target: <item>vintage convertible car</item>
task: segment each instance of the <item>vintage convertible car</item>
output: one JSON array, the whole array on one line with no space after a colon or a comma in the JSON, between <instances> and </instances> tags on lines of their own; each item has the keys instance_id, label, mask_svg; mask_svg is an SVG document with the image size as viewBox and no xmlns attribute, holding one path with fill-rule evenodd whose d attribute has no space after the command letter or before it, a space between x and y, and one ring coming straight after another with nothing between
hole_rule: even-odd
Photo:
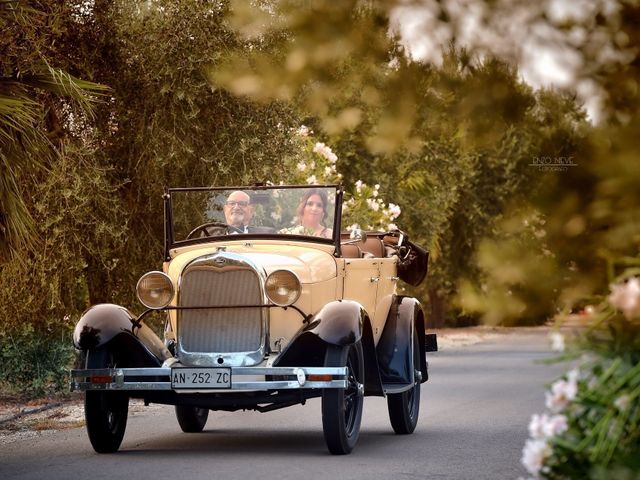
<instances>
[{"instance_id":1,"label":"vintage convertible car","mask_svg":"<svg viewBox=\"0 0 640 480\"><path fill-rule=\"evenodd\" d=\"M340 233L343 190L338 186L305 186L261 186L222 188L174 188L165 190L165 256L162 270L143 274L137 285L137 297L148 309L138 316L120 305L102 304L91 307L82 316L74 330L74 344L83 354L84 368L71 371L71 389L85 391L85 412L87 433L95 451L102 453L118 451L126 428L129 398L141 398L144 402L175 405L176 417L183 432L202 432L210 410L235 411L249 409L265 412L305 402L310 398L321 397L323 432L330 453L349 454L359 437L364 395L386 396L391 425L398 434L413 433L418 420L421 384L429 377L425 352L437 350L435 334L425 334L425 317L417 299L396 294L399 279L417 286L426 276L428 254L399 231ZM144 321L150 312L167 312L163 340Z\"/></svg>"}]
</instances>

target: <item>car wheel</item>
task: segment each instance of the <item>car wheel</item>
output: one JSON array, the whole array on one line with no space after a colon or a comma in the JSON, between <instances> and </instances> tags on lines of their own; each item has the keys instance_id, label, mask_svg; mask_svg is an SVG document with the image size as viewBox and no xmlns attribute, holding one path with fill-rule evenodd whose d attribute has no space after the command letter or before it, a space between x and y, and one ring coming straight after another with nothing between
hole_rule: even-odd
<instances>
[{"instance_id":1,"label":"car wheel","mask_svg":"<svg viewBox=\"0 0 640 480\"><path fill-rule=\"evenodd\" d=\"M414 385L411 389L400 393L387 395L387 401L390 420L394 431L398 434L411 434L415 429L418 421L420 405L420 398L421 382L419 378L415 377ZM411 367L415 369L420 366L420 350L418 340L414 334L413 347L413 364Z\"/></svg>"},{"instance_id":2,"label":"car wheel","mask_svg":"<svg viewBox=\"0 0 640 480\"><path fill-rule=\"evenodd\" d=\"M346 389L324 389L322 395L322 417L324 437L330 453L337 455L347 454L351 452L358 440L363 409L364 367L364 360L362 346L360 342L346 347L332 345L328 346L325 357L325 367L348 367L348 385Z\"/></svg>"},{"instance_id":3,"label":"car wheel","mask_svg":"<svg viewBox=\"0 0 640 480\"><path fill-rule=\"evenodd\" d=\"M102 391L92 391L85 392L85 419L87 432L91 443L95 451L99 453L111 453L118 450L123 439L127 422L129 397L125 394L120 392ZM113 358L105 347L87 352L86 363L86 368L108 368L114 366Z\"/></svg>"},{"instance_id":4,"label":"car wheel","mask_svg":"<svg viewBox=\"0 0 640 480\"><path fill-rule=\"evenodd\" d=\"M209 409L190 406L184 406L176 405L175 408L176 416L179 424L183 432L188 433L199 433L204 429L209 415Z\"/></svg>"}]
</instances>

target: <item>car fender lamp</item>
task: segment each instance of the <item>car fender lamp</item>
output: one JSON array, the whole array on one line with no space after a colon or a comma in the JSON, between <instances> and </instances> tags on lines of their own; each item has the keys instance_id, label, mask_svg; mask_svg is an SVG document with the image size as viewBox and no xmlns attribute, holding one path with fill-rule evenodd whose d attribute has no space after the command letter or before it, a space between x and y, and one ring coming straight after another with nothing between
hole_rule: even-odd
<instances>
[{"instance_id":1,"label":"car fender lamp","mask_svg":"<svg viewBox=\"0 0 640 480\"><path fill-rule=\"evenodd\" d=\"M151 309L161 309L169 305L174 295L174 288L173 283L169 277L164 273L159 271L153 271L145 274L139 279L136 287L136 291L138 298L143 305Z\"/></svg>"},{"instance_id":2,"label":"car fender lamp","mask_svg":"<svg viewBox=\"0 0 640 480\"><path fill-rule=\"evenodd\" d=\"M297 276L292 272L288 270L276 270L267 277L265 285L267 295L271 302L279 306L287 306L291 305L297 301L301 293L301 284Z\"/></svg>"}]
</instances>

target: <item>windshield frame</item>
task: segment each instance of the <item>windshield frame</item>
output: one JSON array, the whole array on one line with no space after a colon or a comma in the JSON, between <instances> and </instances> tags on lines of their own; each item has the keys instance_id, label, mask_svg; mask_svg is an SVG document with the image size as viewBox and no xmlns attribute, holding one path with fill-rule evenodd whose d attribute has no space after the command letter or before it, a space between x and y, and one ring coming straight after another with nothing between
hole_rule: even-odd
<instances>
[{"instance_id":1,"label":"windshield frame","mask_svg":"<svg viewBox=\"0 0 640 480\"><path fill-rule=\"evenodd\" d=\"M171 261L170 250L178 247L229 240L229 236L213 236L194 238L186 240L176 240L174 230L172 194L178 192L190 192L242 190L263 191L282 189L335 188L336 194L335 198L333 230L333 238L314 237L305 235L273 233L274 234L254 233L248 233L241 236L241 240L262 239L291 240L334 245L335 250L334 255L340 257L340 240L342 205L344 191L342 186L337 184L299 185L270 185L258 184L247 186L201 187L164 187L163 199L164 203L164 251L165 261Z\"/></svg>"}]
</instances>

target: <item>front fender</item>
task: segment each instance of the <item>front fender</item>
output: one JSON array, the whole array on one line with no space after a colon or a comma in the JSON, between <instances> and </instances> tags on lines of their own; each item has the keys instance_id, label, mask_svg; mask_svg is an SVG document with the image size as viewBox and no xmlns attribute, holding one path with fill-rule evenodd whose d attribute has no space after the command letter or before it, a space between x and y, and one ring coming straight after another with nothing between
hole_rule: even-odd
<instances>
[{"instance_id":1,"label":"front fender","mask_svg":"<svg viewBox=\"0 0 640 480\"><path fill-rule=\"evenodd\" d=\"M422 373L422 381L427 381L427 372L424 341L424 318L420 303L415 298L398 296L393 300L383 332L377 346L377 354L381 376L383 384L406 384L414 382L414 371L417 367ZM420 365L414 366L412 352L414 335L418 335L418 342L421 358Z\"/></svg>"},{"instance_id":2,"label":"front fender","mask_svg":"<svg viewBox=\"0 0 640 480\"><path fill-rule=\"evenodd\" d=\"M365 320L367 314L362 306L357 302L349 300L338 300L326 304L317 314L313 316L302 330L302 332L309 332L315 335L327 343L337 345L343 346L355 344L361 339Z\"/></svg>"},{"instance_id":3,"label":"front fender","mask_svg":"<svg viewBox=\"0 0 640 480\"><path fill-rule=\"evenodd\" d=\"M136 344L154 357L160 364L172 356L164 344L152 330L127 309L121 306L113 304L98 304L85 311L76 325L73 336L74 346L78 349L83 351L96 349L113 342L126 341L130 348Z\"/></svg>"},{"instance_id":4,"label":"front fender","mask_svg":"<svg viewBox=\"0 0 640 480\"><path fill-rule=\"evenodd\" d=\"M273 366L323 366L327 344L346 346L362 341L365 364L365 395L384 395L377 363L372 330L369 319L364 309L358 302L347 300L329 302L302 327L275 361Z\"/></svg>"}]
</instances>

